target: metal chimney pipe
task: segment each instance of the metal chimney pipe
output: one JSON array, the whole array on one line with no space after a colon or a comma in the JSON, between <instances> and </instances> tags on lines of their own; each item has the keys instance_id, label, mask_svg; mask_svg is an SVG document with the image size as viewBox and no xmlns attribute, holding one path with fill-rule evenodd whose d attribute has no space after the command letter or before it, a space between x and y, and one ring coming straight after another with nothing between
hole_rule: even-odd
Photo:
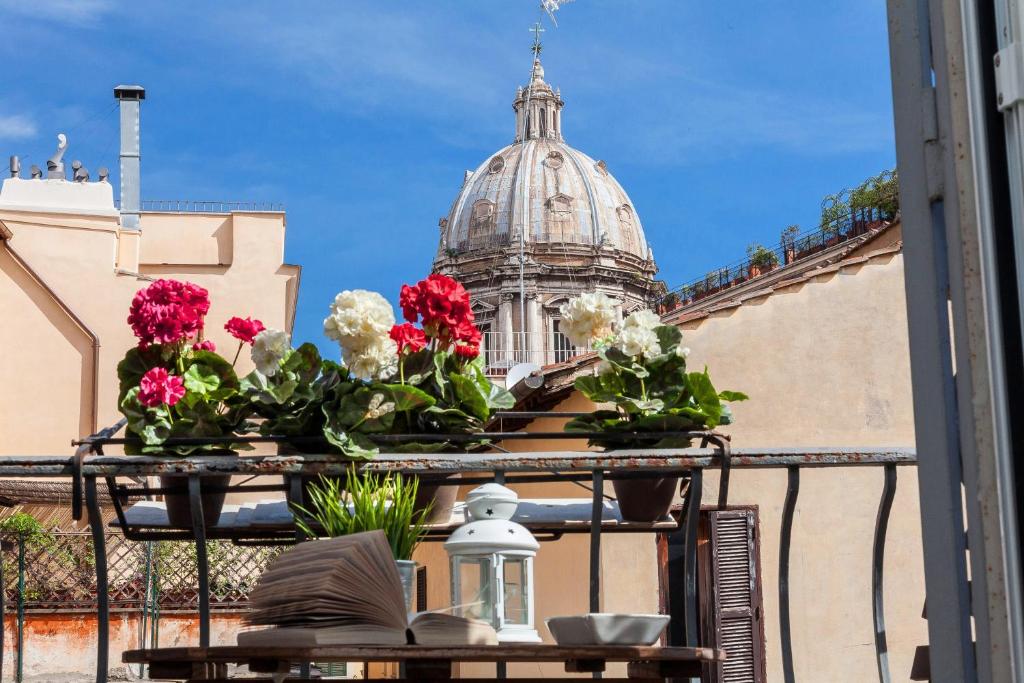
<instances>
[{"instance_id":1,"label":"metal chimney pipe","mask_svg":"<svg viewBox=\"0 0 1024 683\"><path fill-rule=\"evenodd\" d=\"M120 210L122 227L128 229L139 229L140 215L140 104L145 98L145 89L137 85L119 85L114 88L114 96L120 105Z\"/></svg>"}]
</instances>

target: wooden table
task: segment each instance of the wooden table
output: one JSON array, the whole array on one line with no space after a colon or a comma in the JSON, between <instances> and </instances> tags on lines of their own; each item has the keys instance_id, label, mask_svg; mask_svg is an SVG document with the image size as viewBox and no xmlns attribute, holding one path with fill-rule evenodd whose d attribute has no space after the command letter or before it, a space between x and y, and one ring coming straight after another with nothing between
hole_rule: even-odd
<instances>
[{"instance_id":1,"label":"wooden table","mask_svg":"<svg viewBox=\"0 0 1024 683\"><path fill-rule=\"evenodd\" d=\"M252 673L270 674L267 678L244 679L248 681L271 681L300 680L288 675L293 666L307 662L401 662L405 664L405 681L447 680L452 678L452 663L457 662L564 662L566 672L576 673L603 672L609 662L627 662L627 678L609 678L604 681L661 681L670 677L700 676L703 664L725 660L724 650L708 648L607 646L562 646L543 644L507 644L494 646L438 647L416 645L396 646L338 646L306 648L200 647L162 648L147 650L130 650L123 653L123 662L148 664L150 678L210 682L227 680L227 664L247 665ZM543 680L517 678L516 681Z\"/></svg>"}]
</instances>

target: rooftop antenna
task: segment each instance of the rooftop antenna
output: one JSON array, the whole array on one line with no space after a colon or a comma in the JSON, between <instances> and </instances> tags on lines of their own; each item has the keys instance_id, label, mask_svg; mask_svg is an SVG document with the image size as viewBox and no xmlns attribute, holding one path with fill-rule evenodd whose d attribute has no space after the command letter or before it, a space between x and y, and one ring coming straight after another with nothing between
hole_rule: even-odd
<instances>
[{"instance_id":1,"label":"rooftop antenna","mask_svg":"<svg viewBox=\"0 0 1024 683\"><path fill-rule=\"evenodd\" d=\"M555 12L559 10L563 4L568 4L574 0L541 0L540 5L543 11L545 11L551 20L556 29L558 25L556 19Z\"/></svg>"},{"instance_id":2,"label":"rooftop antenna","mask_svg":"<svg viewBox=\"0 0 1024 683\"><path fill-rule=\"evenodd\" d=\"M529 106L532 98L534 77L542 48L541 35L545 30L542 25L543 16L545 12L557 29L555 13L562 5L573 0L540 0L540 6L541 14L538 21L529 29L534 35L534 40L531 49L533 53L533 62L524 105L524 126L522 144L525 145L530 136ZM525 282L525 250L526 232L529 228L529 199L524 180L522 201L523 211L523 225L520 232L519 249L519 292L520 328L523 332L521 342L524 352L530 348L527 337ZM515 343L509 351L513 352ZM540 331L534 330L535 335Z\"/></svg>"},{"instance_id":3,"label":"rooftop antenna","mask_svg":"<svg viewBox=\"0 0 1024 683\"><path fill-rule=\"evenodd\" d=\"M529 228L529 199L526 180L524 178L522 203L523 209L523 224L520 232L519 249L519 290L520 326L522 336L519 342L522 346L521 350L528 353L529 345L526 316L525 275L525 252L526 232ZM532 97L534 76L536 72L536 66L542 50L541 35L545 30L539 20L529 29L534 35L534 41L531 50L534 55L524 108L524 123L522 143L524 147L531 136L530 113L530 104ZM515 339L511 347L508 351L514 353Z\"/></svg>"}]
</instances>

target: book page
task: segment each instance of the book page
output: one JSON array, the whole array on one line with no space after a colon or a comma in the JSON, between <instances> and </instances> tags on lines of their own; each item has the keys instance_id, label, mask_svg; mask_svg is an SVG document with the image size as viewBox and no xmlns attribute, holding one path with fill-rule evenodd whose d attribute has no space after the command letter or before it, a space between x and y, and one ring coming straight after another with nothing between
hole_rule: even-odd
<instances>
[{"instance_id":1,"label":"book page","mask_svg":"<svg viewBox=\"0 0 1024 683\"><path fill-rule=\"evenodd\" d=\"M418 614L412 621L408 629L412 632L416 644L444 646L449 645L498 645L496 631L488 622L435 612Z\"/></svg>"},{"instance_id":2,"label":"book page","mask_svg":"<svg viewBox=\"0 0 1024 683\"><path fill-rule=\"evenodd\" d=\"M361 624L393 629L404 633L407 626L407 615L400 577L389 545L383 532L375 531L338 538L301 543L277 557L264 573L251 595L253 610L247 617L248 623L263 625L299 625L332 622L337 625Z\"/></svg>"}]
</instances>

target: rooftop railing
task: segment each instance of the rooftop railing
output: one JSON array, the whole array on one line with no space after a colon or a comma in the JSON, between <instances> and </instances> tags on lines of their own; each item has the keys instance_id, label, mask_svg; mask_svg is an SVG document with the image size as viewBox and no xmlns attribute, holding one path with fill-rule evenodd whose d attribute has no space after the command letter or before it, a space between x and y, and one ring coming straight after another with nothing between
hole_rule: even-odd
<instances>
[{"instance_id":1,"label":"rooftop railing","mask_svg":"<svg viewBox=\"0 0 1024 683\"><path fill-rule=\"evenodd\" d=\"M777 247L770 249L764 248L756 255L709 272L703 276L670 290L655 301L655 309L665 313L741 284L753 278L788 266L819 253L830 247L844 243L888 225L896 217L874 209L866 209L854 214L849 214L817 229L792 236L784 236Z\"/></svg>"},{"instance_id":2,"label":"rooftop railing","mask_svg":"<svg viewBox=\"0 0 1024 683\"><path fill-rule=\"evenodd\" d=\"M284 203L251 201L192 200L159 200L141 200L140 207L141 212L168 213L215 213L252 212L283 213L285 209ZM120 202L115 200L115 204L120 208Z\"/></svg>"}]
</instances>

